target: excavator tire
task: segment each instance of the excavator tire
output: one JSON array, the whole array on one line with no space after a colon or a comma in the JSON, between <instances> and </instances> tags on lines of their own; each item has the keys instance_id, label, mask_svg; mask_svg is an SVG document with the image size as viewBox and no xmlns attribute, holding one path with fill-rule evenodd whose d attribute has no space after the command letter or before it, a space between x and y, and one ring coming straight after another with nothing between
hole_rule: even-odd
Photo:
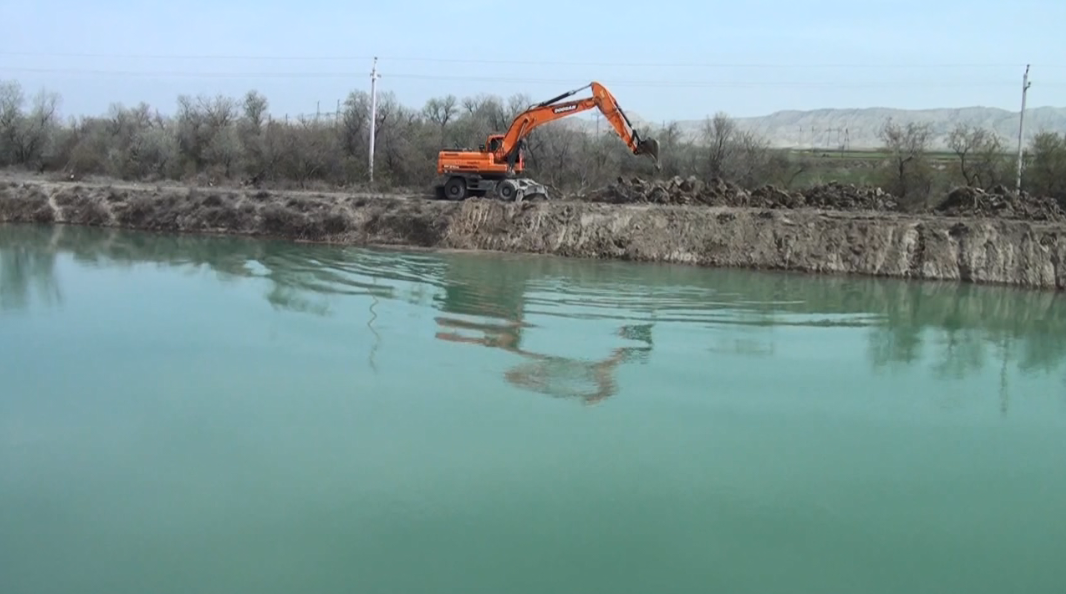
<instances>
[{"instance_id":1,"label":"excavator tire","mask_svg":"<svg viewBox=\"0 0 1066 594\"><path fill-rule=\"evenodd\" d=\"M518 198L519 192L519 187L515 180L506 179L497 184L496 191L497 195L504 201L514 201Z\"/></svg>"},{"instance_id":2,"label":"excavator tire","mask_svg":"<svg viewBox=\"0 0 1066 594\"><path fill-rule=\"evenodd\" d=\"M446 199L451 200L462 200L468 197L468 191L466 181L464 178L457 176L453 176L448 179L444 185L443 190Z\"/></svg>"}]
</instances>

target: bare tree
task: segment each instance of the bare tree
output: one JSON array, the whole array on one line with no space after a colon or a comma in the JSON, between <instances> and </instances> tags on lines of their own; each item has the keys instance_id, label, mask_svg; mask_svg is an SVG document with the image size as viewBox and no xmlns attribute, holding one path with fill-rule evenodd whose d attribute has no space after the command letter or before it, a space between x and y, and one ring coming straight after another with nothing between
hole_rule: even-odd
<instances>
[{"instance_id":1,"label":"bare tree","mask_svg":"<svg viewBox=\"0 0 1066 594\"><path fill-rule=\"evenodd\" d=\"M993 132L977 126L970 126L960 123L949 134L948 143L959 159L959 171L967 186L988 188L1001 182L1005 161L1004 147L1000 138Z\"/></svg>"},{"instance_id":2,"label":"bare tree","mask_svg":"<svg viewBox=\"0 0 1066 594\"><path fill-rule=\"evenodd\" d=\"M890 191L901 199L905 200L913 206L928 198L931 187L931 177L928 165L926 152L931 136L930 124L910 122L905 125L898 124L888 118L879 131L879 135L889 156L891 171L888 180Z\"/></svg>"},{"instance_id":3,"label":"bare tree","mask_svg":"<svg viewBox=\"0 0 1066 594\"><path fill-rule=\"evenodd\" d=\"M586 151L588 147L579 136L579 132L566 127L549 124L538 129L537 142L530 147L530 152L537 176L541 176L550 185L556 187L564 187L571 184L578 188L582 188L589 182L589 177L593 172Z\"/></svg>"},{"instance_id":4,"label":"bare tree","mask_svg":"<svg viewBox=\"0 0 1066 594\"><path fill-rule=\"evenodd\" d=\"M361 91L351 92L345 101L340 130L341 140L341 145L347 155L354 158L363 158L366 154L364 149L369 143L369 125L370 103L369 94Z\"/></svg>"},{"instance_id":5,"label":"bare tree","mask_svg":"<svg viewBox=\"0 0 1066 594\"><path fill-rule=\"evenodd\" d=\"M11 147L13 151L14 163L39 169L43 168L53 141L58 123L58 108L60 101L58 93L41 90L34 96L29 113L21 116L16 122Z\"/></svg>"},{"instance_id":6,"label":"bare tree","mask_svg":"<svg viewBox=\"0 0 1066 594\"><path fill-rule=\"evenodd\" d=\"M1033 137L1028 148L1028 157L1024 177L1025 187L1030 192L1042 195L1055 197L1066 201L1066 133L1058 134L1048 131L1041 131Z\"/></svg>"},{"instance_id":7,"label":"bare tree","mask_svg":"<svg viewBox=\"0 0 1066 594\"><path fill-rule=\"evenodd\" d=\"M220 169L220 175L229 179L235 172L234 167L242 157L245 148L241 141L238 130L233 126L226 125L213 131L207 144L204 148L204 157L216 168Z\"/></svg>"},{"instance_id":8,"label":"bare tree","mask_svg":"<svg viewBox=\"0 0 1066 594\"><path fill-rule=\"evenodd\" d=\"M507 108L504 117L506 120L504 127L508 126L517 116L534 105L534 102L528 94L522 93L515 93L508 100Z\"/></svg>"},{"instance_id":9,"label":"bare tree","mask_svg":"<svg viewBox=\"0 0 1066 594\"><path fill-rule=\"evenodd\" d=\"M453 95L448 95L442 98L430 98L423 109L424 116L431 122L439 126L440 145L444 146L446 142L447 126L458 114L458 99Z\"/></svg>"},{"instance_id":10,"label":"bare tree","mask_svg":"<svg viewBox=\"0 0 1066 594\"><path fill-rule=\"evenodd\" d=\"M0 165L6 165L15 163L15 147L17 143L19 134L19 126L23 116L22 110L25 99L20 83L14 81L0 81Z\"/></svg>"},{"instance_id":11,"label":"bare tree","mask_svg":"<svg viewBox=\"0 0 1066 594\"><path fill-rule=\"evenodd\" d=\"M260 130L263 125L269 105L267 98L255 90L251 90L246 93L243 102L243 112L245 121L250 128L256 130Z\"/></svg>"},{"instance_id":12,"label":"bare tree","mask_svg":"<svg viewBox=\"0 0 1066 594\"><path fill-rule=\"evenodd\" d=\"M727 165L734 147L737 127L734 121L724 112L718 112L713 117L706 120L701 131L703 141L706 148L705 171L706 177L725 177Z\"/></svg>"}]
</instances>

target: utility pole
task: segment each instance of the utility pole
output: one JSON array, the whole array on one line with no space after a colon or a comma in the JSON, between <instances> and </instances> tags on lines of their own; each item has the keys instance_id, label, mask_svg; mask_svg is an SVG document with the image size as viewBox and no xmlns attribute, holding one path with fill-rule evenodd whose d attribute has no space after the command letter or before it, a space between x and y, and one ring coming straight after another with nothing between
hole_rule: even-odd
<instances>
[{"instance_id":1,"label":"utility pole","mask_svg":"<svg viewBox=\"0 0 1066 594\"><path fill-rule=\"evenodd\" d=\"M378 58L374 56L372 71L371 70L370 109L369 151L369 180L372 185L374 179L374 156L376 128L376 81L380 76L377 71L377 62Z\"/></svg>"},{"instance_id":2,"label":"utility pole","mask_svg":"<svg viewBox=\"0 0 1066 594\"><path fill-rule=\"evenodd\" d=\"M1031 84L1028 79L1029 69L1028 63L1023 76L1021 109L1019 117L1019 126L1017 156L1016 183L1016 192L1020 193L1021 189L1022 172L1023 164L1023 145L1024 117L1026 106L1027 91Z\"/></svg>"}]
</instances>

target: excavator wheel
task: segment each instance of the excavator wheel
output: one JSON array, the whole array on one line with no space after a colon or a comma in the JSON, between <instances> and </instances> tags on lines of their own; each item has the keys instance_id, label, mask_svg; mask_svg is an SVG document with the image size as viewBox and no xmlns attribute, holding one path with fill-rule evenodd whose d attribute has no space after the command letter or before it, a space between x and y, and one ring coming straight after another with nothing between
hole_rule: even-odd
<instances>
[{"instance_id":1,"label":"excavator wheel","mask_svg":"<svg viewBox=\"0 0 1066 594\"><path fill-rule=\"evenodd\" d=\"M444 191L445 197L449 200L462 200L467 197L468 191L466 181L461 177L456 176L448 179L444 186Z\"/></svg>"},{"instance_id":2,"label":"excavator wheel","mask_svg":"<svg viewBox=\"0 0 1066 594\"><path fill-rule=\"evenodd\" d=\"M502 200L509 201L514 201L518 194L518 188L515 182L511 180L502 180L497 187L497 193Z\"/></svg>"}]
</instances>

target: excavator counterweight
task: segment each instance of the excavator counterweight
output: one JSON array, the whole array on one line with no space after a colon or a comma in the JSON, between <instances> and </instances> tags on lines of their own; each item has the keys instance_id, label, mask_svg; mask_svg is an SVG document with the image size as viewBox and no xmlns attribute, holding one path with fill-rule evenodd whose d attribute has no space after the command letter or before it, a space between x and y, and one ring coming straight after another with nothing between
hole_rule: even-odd
<instances>
[{"instance_id":1,"label":"excavator counterweight","mask_svg":"<svg viewBox=\"0 0 1066 594\"><path fill-rule=\"evenodd\" d=\"M548 194L544 184L517 175L524 171L524 141L534 129L550 122L595 108L599 109L633 154L650 156L659 169L660 146L657 140L640 136L613 96L602 84L595 82L534 105L517 115L506 132L489 136L486 143L477 150L441 150L438 156L437 174L442 178L436 189L437 197L452 200L461 200L471 196L490 196L509 201L517 201L533 198L548 199ZM593 96L583 99L568 99L586 89L591 89Z\"/></svg>"}]
</instances>

